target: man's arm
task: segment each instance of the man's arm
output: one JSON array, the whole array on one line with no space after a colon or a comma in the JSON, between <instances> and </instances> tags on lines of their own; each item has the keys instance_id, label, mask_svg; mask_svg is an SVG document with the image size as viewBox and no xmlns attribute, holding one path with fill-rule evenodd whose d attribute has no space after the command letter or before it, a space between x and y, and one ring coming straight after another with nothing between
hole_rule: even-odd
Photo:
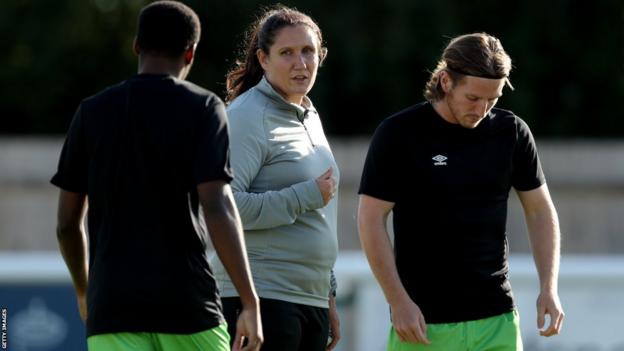
<instances>
[{"instance_id":1,"label":"man's arm","mask_svg":"<svg viewBox=\"0 0 624 351\"><path fill-rule=\"evenodd\" d=\"M560 251L560 234L557 214L553 204L546 183L539 188L529 191L517 191L518 195L524 209L532 251L540 281L540 292L537 302L537 323L541 335L546 336L556 335L560 332L564 316L558 294L558 282ZM545 318L546 313L550 316L550 325L544 330Z\"/></svg>"},{"instance_id":2,"label":"man's arm","mask_svg":"<svg viewBox=\"0 0 624 351\"><path fill-rule=\"evenodd\" d=\"M259 301L252 280L243 237L242 227L237 209L234 203L233 196L229 185L223 181L210 181L202 183L197 186L198 195L203 208L207 227L214 247L221 261L239 294L243 308L238 319L236 333L233 350L240 350L243 344L243 337L247 337L248 343L242 350L258 350L263 340L263 335L259 307Z\"/></svg>"},{"instance_id":3,"label":"man's arm","mask_svg":"<svg viewBox=\"0 0 624 351\"><path fill-rule=\"evenodd\" d=\"M411 299L407 293L399 277L392 248L386 228L387 217L394 206L394 202L389 202L365 195L360 195L358 214L358 228L361 242L372 270L383 291L386 298L391 307L392 323L401 341L406 342L430 344L425 334L427 328L424 317L419 308Z\"/></svg>"},{"instance_id":4,"label":"man's arm","mask_svg":"<svg viewBox=\"0 0 624 351\"><path fill-rule=\"evenodd\" d=\"M86 236L83 223L86 207L86 195L67 191L61 189L59 197L57 219L57 238L61 253L67 266L71 276L77 297L80 316L84 322L87 318L86 297L88 279L87 244Z\"/></svg>"}]
</instances>

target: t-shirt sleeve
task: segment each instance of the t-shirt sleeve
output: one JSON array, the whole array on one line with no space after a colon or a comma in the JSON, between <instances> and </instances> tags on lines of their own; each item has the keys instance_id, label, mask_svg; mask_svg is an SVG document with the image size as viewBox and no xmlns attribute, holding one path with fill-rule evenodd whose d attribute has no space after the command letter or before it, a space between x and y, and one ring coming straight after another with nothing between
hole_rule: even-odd
<instances>
[{"instance_id":1,"label":"t-shirt sleeve","mask_svg":"<svg viewBox=\"0 0 624 351\"><path fill-rule=\"evenodd\" d=\"M380 125L375 132L371 141L365 162L358 193L368 195L385 201L396 202L398 198L400 182L396 180L396 175L399 174L395 168L401 164L394 159L401 151L396 149L395 144L397 137L393 131L392 125L389 120L384 120Z\"/></svg>"},{"instance_id":2,"label":"t-shirt sleeve","mask_svg":"<svg viewBox=\"0 0 624 351\"><path fill-rule=\"evenodd\" d=\"M197 148L195 163L195 180L196 184L210 181L223 180L229 183L233 178L233 174L230 166L229 155L229 134L226 111L223 103L218 97L213 97L208 100L204 116L199 120L197 133L198 137Z\"/></svg>"},{"instance_id":3,"label":"t-shirt sleeve","mask_svg":"<svg viewBox=\"0 0 624 351\"><path fill-rule=\"evenodd\" d=\"M515 149L513 162L512 185L517 191L529 191L537 188L545 183L545 179L539 159L536 145L532 134L527 124L519 118L517 118L517 144Z\"/></svg>"},{"instance_id":4,"label":"t-shirt sleeve","mask_svg":"<svg viewBox=\"0 0 624 351\"><path fill-rule=\"evenodd\" d=\"M67 134L61 153L56 174L51 178L51 183L64 190L79 193L86 194L88 189L89 159L85 132L83 127L84 121L82 103L74 115Z\"/></svg>"}]
</instances>

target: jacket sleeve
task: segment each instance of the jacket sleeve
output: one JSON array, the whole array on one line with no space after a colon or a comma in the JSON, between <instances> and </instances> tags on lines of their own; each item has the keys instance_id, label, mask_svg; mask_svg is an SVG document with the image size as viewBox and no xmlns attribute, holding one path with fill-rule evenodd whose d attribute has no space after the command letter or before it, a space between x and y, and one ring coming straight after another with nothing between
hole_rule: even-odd
<instances>
[{"instance_id":1,"label":"jacket sleeve","mask_svg":"<svg viewBox=\"0 0 624 351\"><path fill-rule=\"evenodd\" d=\"M324 205L321 193L314 179L295 184L279 190L256 193L249 192L250 186L268 158L270 152L266 133L261 119L248 116L241 116L236 112L230 114L230 125L231 141L230 145L231 159L234 176L232 187L239 212L245 230L255 230L266 229L294 223L298 215L307 211L319 208Z\"/></svg>"}]
</instances>

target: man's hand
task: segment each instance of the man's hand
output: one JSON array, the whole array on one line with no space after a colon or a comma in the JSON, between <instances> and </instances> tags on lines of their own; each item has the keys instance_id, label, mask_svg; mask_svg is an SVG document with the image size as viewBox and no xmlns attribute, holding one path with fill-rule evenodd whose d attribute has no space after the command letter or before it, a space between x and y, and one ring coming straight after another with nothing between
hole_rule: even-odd
<instances>
[{"instance_id":1,"label":"man's hand","mask_svg":"<svg viewBox=\"0 0 624 351\"><path fill-rule=\"evenodd\" d=\"M557 291L557 282L559 273L560 249L560 233L558 217L550 196L547 185L544 184L536 189L528 191L518 191L517 193L523 207L525 214L531 247L540 281L540 294L537 300L537 325L541 335L546 337L559 334L563 321L564 315ZM544 329L546 315L550 315L550 325Z\"/></svg>"},{"instance_id":2,"label":"man's hand","mask_svg":"<svg viewBox=\"0 0 624 351\"><path fill-rule=\"evenodd\" d=\"M235 351L259 351L263 340L263 333L259 308L248 308L250 309L243 308L238 317L236 332L232 350ZM245 341L247 342L245 346Z\"/></svg>"},{"instance_id":3,"label":"man's hand","mask_svg":"<svg viewBox=\"0 0 624 351\"><path fill-rule=\"evenodd\" d=\"M77 300L80 317L83 322L86 322L88 316L87 312L86 295L84 294L77 294Z\"/></svg>"},{"instance_id":4,"label":"man's hand","mask_svg":"<svg viewBox=\"0 0 624 351\"><path fill-rule=\"evenodd\" d=\"M403 342L431 344L427 337L427 326L423 315L420 309L411 299L400 279L395 263L393 250L386 227L387 216L394 207L394 203L379 199L363 194L360 198L358 213L358 228L362 245L372 270L383 291L385 296L391 307L392 319L393 326L399 338Z\"/></svg>"},{"instance_id":5,"label":"man's hand","mask_svg":"<svg viewBox=\"0 0 624 351\"><path fill-rule=\"evenodd\" d=\"M236 335L233 344L233 350L250 351L258 351L263 340L263 334L260 316L259 300L252 281L240 219L229 184L222 181L209 181L198 185L197 190L204 212L207 227L217 254L239 294L243 308L238 318ZM246 339L248 344L243 346Z\"/></svg>"},{"instance_id":6,"label":"man's hand","mask_svg":"<svg viewBox=\"0 0 624 351\"><path fill-rule=\"evenodd\" d=\"M329 329L331 341L327 346L326 350L329 351L333 350L336 346L341 337L340 328L340 322L336 304L336 298L333 296L329 296L329 309L328 313L329 321Z\"/></svg>"},{"instance_id":7,"label":"man's hand","mask_svg":"<svg viewBox=\"0 0 624 351\"><path fill-rule=\"evenodd\" d=\"M430 344L430 342L427 338L427 326L425 322L425 319L419 307L412 301L409 300L391 306L392 322L394 328L401 341L404 342Z\"/></svg>"},{"instance_id":8,"label":"man's hand","mask_svg":"<svg viewBox=\"0 0 624 351\"><path fill-rule=\"evenodd\" d=\"M86 322L87 317L86 294L88 282L87 241L86 234L83 224L87 208L87 198L85 194L77 193L61 190L59 194L58 212L57 235L60 251L69 270L75 290L79 312L81 319Z\"/></svg>"},{"instance_id":9,"label":"man's hand","mask_svg":"<svg viewBox=\"0 0 624 351\"><path fill-rule=\"evenodd\" d=\"M557 292L547 292L549 291L540 293L540 294L537 300L537 325L541 336L547 337L559 334L561 330L563 321L565 315L562 308ZM545 315L549 315L550 321L548 328L544 329L545 321Z\"/></svg>"}]
</instances>

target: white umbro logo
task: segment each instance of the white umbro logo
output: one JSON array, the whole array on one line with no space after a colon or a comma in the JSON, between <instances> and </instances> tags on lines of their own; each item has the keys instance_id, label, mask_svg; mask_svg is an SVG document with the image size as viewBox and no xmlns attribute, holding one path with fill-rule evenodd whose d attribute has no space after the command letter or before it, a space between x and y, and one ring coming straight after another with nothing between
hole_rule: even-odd
<instances>
[{"instance_id":1,"label":"white umbro logo","mask_svg":"<svg viewBox=\"0 0 624 351\"><path fill-rule=\"evenodd\" d=\"M437 162L434 162L434 165L437 166L447 165L447 163L445 162L448 158L445 156L441 155L437 155L435 156L431 159Z\"/></svg>"}]
</instances>

